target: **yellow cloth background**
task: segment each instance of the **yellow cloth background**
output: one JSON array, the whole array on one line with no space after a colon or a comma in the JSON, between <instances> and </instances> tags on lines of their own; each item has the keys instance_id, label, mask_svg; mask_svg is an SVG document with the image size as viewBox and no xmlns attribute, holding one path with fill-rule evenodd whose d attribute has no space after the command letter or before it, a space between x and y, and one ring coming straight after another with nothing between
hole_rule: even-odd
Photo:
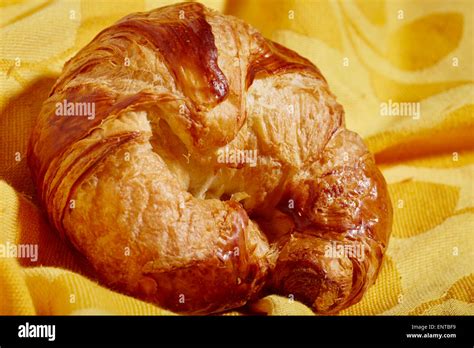
<instances>
[{"instance_id":1,"label":"yellow cloth background","mask_svg":"<svg viewBox=\"0 0 474 348\"><path fill-rule=\"evenodd\" d=\"M473 171L474 167L473 84L473 1L364 1L230 0L226 1L203 1L207 5L250 22L270 38L290 47L317 64L345 109L347 126L364 137L386 177L394 206L394 226L387 256L378 280L361 301L340 314L441 314L474 315L474 272ZM56 235L38 208L25 157L27 141L36 115L66 60L86 44L102 29L130 12L148 10L172 2L168 1L25 1L1 0L0 12L0 243L39 244L39 260L35 263L25 259L0 258L0 314L171 314L154 306L114 292L98 285L92 273ZM276 314L313 314L306 306L279 296L270 296L248 306L245 312ZM390 100L397 102L419 102L421 109L421 118L380 116L380 104Z\"/></svg>"}]
</instances>

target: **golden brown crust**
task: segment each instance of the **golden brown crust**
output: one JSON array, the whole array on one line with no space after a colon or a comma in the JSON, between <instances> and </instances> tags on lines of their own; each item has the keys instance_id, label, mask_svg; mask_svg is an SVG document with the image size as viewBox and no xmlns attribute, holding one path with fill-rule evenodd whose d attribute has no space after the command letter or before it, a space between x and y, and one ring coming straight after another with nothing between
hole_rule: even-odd
<instances>
[{"instance_id":1,"label":"golden brown crust","mask_svg":"<svg viewBox=\"0 0 474 348\"><path fill-rule=\"evenodd\" d=\"M387 245L391 226L391 207L384 180L359 136L344 129L343 112L318 69L309 61L286 48L263 38L257 31L238 19L212 11L197 3L184 3L144 13L131 14L105 30L68 62L43 107L30 141L29 162L43 203L53 224L93 265L103 282L119 290L178 312L199 314L216 312L238 307L268 292L293 295L321 313L333 313L358 301L376 277ZM94 117L56 115L57 104L65 102L95 105ZM327 255L338 244L364 249L362 254ZM255 154L253 161L235 161L221 155L239 151Z\"/></svg>"},{"instance_id":2,"label":"golden brown crust","mask_svg":"<svg viewBox=\"0 0 474 348\"><path fill-rule=\"evenodd\" d=\"M392 213L385 182L374 162L358 135L341 128L328 143L319 160L300 172L287 186L287 191L279 205L280 209L291 217L293 224L291 228L295 232L288 241L286 235L281 238L282 249L273 274L274 288L286 294L301 294L300 298L319 312L326 313L336 312L359 300L367 288L375 279L381 265L382 258L388 242ZM314 284L312 292L305 290L305 283ZM341 255L337 254L337 248L343 248L347 252ZM289 209L289 199L293 208Z\"/></svg>"}]
</instances>

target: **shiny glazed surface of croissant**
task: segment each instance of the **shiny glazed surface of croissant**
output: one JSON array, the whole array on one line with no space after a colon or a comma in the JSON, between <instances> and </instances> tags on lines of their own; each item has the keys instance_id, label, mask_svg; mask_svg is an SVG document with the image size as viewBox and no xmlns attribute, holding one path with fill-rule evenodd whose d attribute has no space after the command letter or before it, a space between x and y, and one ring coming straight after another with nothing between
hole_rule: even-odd
<instances>
[{"instance_id":1,"label":"shiny glazed surface of croissant","mask_svg":"<svg viewBox=\"0 0 474 348\"><path fill-rule=\"evenodd\" d=\"M212 11L197 3L186 3L129 15L105 30L68 62L44 104L30 141L28 160L42 201L52 224L88 259L102 281L112 288L181 313L204 314L240 307L249 301L271 293L294 296L320 313L334 313L358 301L377 276L390 235L392 210L384 179L359 136L345 129L343 112L318 69L308 60L285 48L264 38L254 29L241 20ZM58 104L93 105L94 117L58 116ZM230 154L254 154L253 161L240 161Z\"/></svg>"}]
</instances>

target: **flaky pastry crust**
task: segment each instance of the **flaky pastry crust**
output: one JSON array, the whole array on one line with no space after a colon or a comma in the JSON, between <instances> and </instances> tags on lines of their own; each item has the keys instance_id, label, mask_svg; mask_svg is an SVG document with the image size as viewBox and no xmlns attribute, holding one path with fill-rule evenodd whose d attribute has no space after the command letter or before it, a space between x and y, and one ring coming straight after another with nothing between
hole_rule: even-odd
<instances>
[{"instance_id":1,"label":"flaky pastry crust","mask_svg":"<svg viewBox=\"0 0 474 348\"><path fill-rule=\"evenodd\" d=\"M29 162L40 196L51 222L91 263L102 281L110 287L180 313L201 314L218 312L242 306L249 301L271 293L294 296L320 313L334 313L358 301L377 276L390 235L392 211L384 179L359 136L344 127L343 108L336 101L321 73L311 62L279 44L270 41L241 20L220 14L197 3L186 3L129 15L100 33L68 62L44 104L30 141ZM58 103L94 105L92 117L58 115ZM230 160L222 153L257 153L255 162Z\"/></svg>"}]
</instances>

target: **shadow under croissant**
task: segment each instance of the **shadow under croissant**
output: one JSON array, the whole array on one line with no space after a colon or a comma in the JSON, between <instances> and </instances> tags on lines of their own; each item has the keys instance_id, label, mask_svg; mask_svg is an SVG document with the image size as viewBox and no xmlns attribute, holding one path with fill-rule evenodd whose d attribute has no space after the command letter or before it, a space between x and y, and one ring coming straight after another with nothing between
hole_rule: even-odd
<instances>
[{"instance_id":1,"label":"shadow under croissant","mask_svg":"<svg viewBox=\"0 0 474 348\"><path fill-rule=\"evenodd\" d=\"M6 102L4 107L0 111L0 128L2 132L0 139L0 173L0 178L4 180L17 191L31 198L36 203L36 194L33 182L31 178L26 159L26 153L30 135L35 123L36 118L40 112L42 104L47 97L58 76L43 76L33 81L20 92L9 98Z\"/></svg>"},{"instance_id":2,"label":"shadow under croissant","mask_svg":"<svg viewBox=\"0 0 474 348\"><path fill-rule=\"evenodd\" d=\"M36 248L35 257L18 257L18 263L23 267L55 267L69 270L80 274L95 280L95 274L88 262L72 247L68 241L61 239L58 233L49 223L46 217L46 213L20 194L17 194L18 199L17 224L17 235L16 244L22 246L26 245Z\"/></svg>"},{"instance_id":3,"label":"shadow under croissant","mask_svg":"<svg viewBox=\"0 0 474 348\"><path fill-rule=\"evenodd\" d=\"M16 217L17 227L16 244L37 246L37 252L34 258L20 257L16 259L22 267L58 267L66 269L94 278L92 270L85 260L65 241L61 239L54 228L50 226L45 213L41 208L27 163L26 156L30 135L43 104L58 76L43 76L28 84L21 92L14 95L6 101L5 105L0 111L0 127L3 135L0 139L0 179L5 180L17 193L17 206Z\"/></svg>"}]
</instances>

